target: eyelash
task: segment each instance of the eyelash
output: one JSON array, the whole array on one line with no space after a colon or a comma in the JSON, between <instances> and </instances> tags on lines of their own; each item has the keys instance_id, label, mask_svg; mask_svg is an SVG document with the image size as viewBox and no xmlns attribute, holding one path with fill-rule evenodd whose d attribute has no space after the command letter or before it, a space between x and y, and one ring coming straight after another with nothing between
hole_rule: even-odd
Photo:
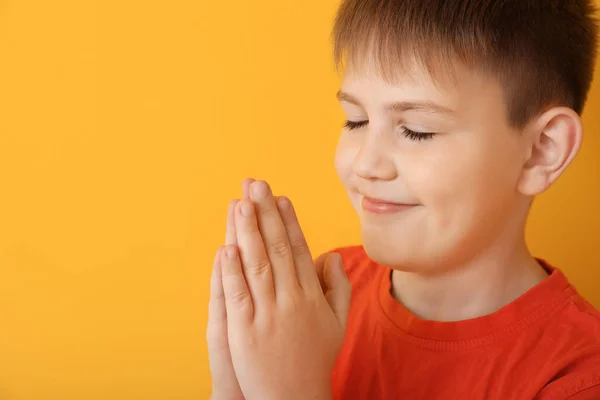
<instances>
[{"instance_id":1,"label":"eyelash","mask_svg":"<svg viewBox=\"0 0 600 400\"><path fill-rule=\"evenodd\" d=\"M412 140L417 141L428 140L433 138L435 134L434 133L430 133L416 132L409 129L403 126L403 134L408 138ZM345 122L344 127L350 130L358 129L363 127L368 124L368 120L360 121L349 121L349 120Z\"/></svg>"}]
</instances>

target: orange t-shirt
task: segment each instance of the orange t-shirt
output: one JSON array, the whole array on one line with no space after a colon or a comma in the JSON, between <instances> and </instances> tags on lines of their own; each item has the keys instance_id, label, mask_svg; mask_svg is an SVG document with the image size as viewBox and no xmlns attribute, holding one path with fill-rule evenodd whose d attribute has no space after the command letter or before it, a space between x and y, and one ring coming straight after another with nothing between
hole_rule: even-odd
<instances>
[{"instance_id":1,"label":"orange t-shirt","mask_svg":"<svg viewBox=\"0 0 600 400\"><path fill-rule=\"evenodd\" d=\"M334 399L471 400L485 399L510 400L600 400L600 313L581 297L560 270L541 262L550 274L548 278L511 303L491 315L458 322L436 322L418 319L391 296L391 269L377 264L368 258L363 248L359 246L333 250L341 254L353 289L346 338L334 369L332 380Z\"/></svg>"}]
</instances>

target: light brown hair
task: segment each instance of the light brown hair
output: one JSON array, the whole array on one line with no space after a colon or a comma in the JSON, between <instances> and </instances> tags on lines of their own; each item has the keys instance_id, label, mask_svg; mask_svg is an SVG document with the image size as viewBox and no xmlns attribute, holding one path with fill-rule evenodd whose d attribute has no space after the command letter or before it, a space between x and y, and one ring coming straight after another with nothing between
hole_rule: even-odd
<instances>
[{"instance_id":1,"label":"light brown hair","mask_svg":"<svg viewBox=\"0 0 600 400\"><path fill-rule=\"evenodd\" d=\"M452 64L458 60L466 66L484 72L497 79L504 91L509 123L514 127L522 127L533 117L548 107L558 105L570 107L578 113L582 112L592 80L597 47L598 27L593 0L343 0L336 17L332 34L334 45L334 59L339 71L350 65L364 67L368 60L389 83L407 71L413 61L426 68L433 80L452 70Z\"/></svg>"}]
</instances>

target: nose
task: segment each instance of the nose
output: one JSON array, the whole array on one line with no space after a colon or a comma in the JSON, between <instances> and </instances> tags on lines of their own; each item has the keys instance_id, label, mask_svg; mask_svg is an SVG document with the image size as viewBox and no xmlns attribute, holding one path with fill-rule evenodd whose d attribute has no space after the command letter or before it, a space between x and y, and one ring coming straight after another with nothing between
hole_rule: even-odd
<instances>
[{"instance_id":1,"label":"nose","mask_svg":"<svg viewBox=\"0 0 600 400\"><path fill-rule=\"evenodd\" d=\"M353 172L361 178L368 180L394 180L397 176L397 170L393 162L390 152L391 147L385 140L384 136L374 132L370 132L365 135L363 140L352 164Z\"/></svg>"}]
</instances>

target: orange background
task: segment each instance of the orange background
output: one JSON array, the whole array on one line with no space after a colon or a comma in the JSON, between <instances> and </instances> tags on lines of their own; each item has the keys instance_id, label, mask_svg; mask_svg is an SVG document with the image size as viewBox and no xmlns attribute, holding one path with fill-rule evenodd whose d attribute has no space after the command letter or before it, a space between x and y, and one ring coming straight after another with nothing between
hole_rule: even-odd
<instances>
[{"instance_id":1,"label":"orange background","mask_svg":"<svg viewBox=\"0 0 600 400\"><path fill-rule=\"evenodd\" d=\"M208 281L214 250L222 242L228 200L241 194L240 183L248 175L269 180L277 193L292 197L315 254L360 240L357 221L333 170L333 153L343 118L334 95L339 83L331 64L329 34L337 0L163 1L0 0L0 400L196 399L209 397L210 385L205 336ZM536 202L527 236L534 252L561 267L592 303L600 307L600 79L596 79L584 117L587 136L580 156L560 182Z\"/></svg>"}]
</instances>

